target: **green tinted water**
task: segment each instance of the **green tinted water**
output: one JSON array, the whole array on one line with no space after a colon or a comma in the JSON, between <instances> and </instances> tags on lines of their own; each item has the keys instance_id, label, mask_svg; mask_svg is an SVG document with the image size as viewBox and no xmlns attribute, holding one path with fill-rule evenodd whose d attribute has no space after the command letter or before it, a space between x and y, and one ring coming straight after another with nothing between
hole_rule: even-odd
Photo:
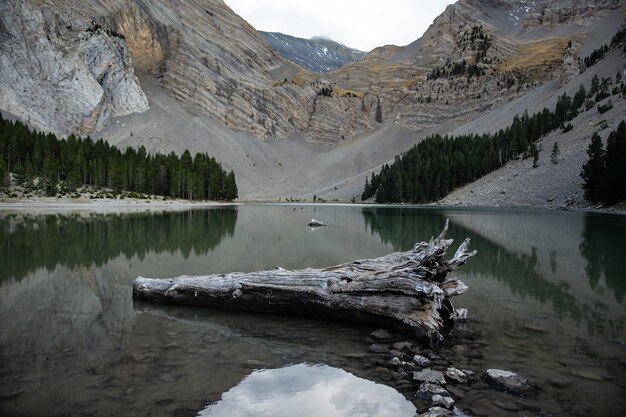
<instances>
[{"instance_id":1,"label":"green tinted water","mask_svg":"<svg viewBox=\"0 0 626 417\"><path fill-rule=\"evenodd\" d=\"M626 391L625 364L626 218L620 216L538 211L420 209L408 207L261 205L159 214L80 214L35 216L16 213L0 213L0 415L196 415L199 411L232 409L232 397L251 406L251 414L284 403L284 394L264 390L257 369L282 369L285 374L261 373L278 381L297 380L314 369L319 383L331 389L298 391L303 411L311 401L337 405L341 390L360 389L363 379L379 380L380 370L359 361L371 342L367 337L374 328L315 319L252 315L132 303L131 282L137 275L161 277L282 268L321 267L411 248L415 243L438 234L446 218L451 219L449 238L472 238L472 247L480 253L456 274L471 288L469 292L453 300L456 306L469 308L470 321L449 337L439 353L450 357L455 366L481 371L493 367L516 371L530 378L540 389L533 400L551 415L615 415L623 410ZM500 408L494 409L488 389L469 389L459 406L470 412L504 413ZM364 415L385 415L380 405L393 400L387 390L368 396L380 399L356 409ZM311 231L306 224L313 216L330 226ZM350 408L336 406L330 415L350 415ZM339 367L361 378L345 379Z\"/></svg>"}]
</instances>

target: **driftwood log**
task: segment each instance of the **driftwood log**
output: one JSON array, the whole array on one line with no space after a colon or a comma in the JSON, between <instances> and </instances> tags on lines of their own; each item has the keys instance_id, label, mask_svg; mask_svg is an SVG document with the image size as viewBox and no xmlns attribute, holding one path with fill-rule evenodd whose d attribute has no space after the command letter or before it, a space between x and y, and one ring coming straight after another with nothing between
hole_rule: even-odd
<instances>
[{"instance_id":1,"label":"driftwood log","mask_svg":"<svg viewBox=\"0 0 626 417\"><path fill-rule=\"evenodd\" d=\"M320 315L390 326L413 334L429 345L435 345L443 339L443 331L454 323L456 319L464 316L465 311L455 311L448 297L466 292L467 286L459 280L448 278L448 273L462 265L477 252L468 252L469 238L464 241L451 259L445 261L444 256L452 241L444 238L448 227L448 222L439 237L427 243L418 243L411 251L394 253L375 259L359 260L323 269L307 269L291 271L280 268L274 270L248 273L233 273L202 276L185 276L169 279L155 279L139 277L133 283L133 298L142 300L234 310L275 313Z\"/></svg>"}]
</instances>

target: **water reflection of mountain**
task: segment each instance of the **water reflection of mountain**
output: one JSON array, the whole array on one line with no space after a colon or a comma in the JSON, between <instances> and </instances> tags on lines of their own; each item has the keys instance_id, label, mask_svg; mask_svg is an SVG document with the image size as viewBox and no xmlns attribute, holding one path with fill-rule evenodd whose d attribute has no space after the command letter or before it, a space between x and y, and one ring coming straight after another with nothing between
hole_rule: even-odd
<instances>
[{"instance_id":1,"label":"water reflection of mountain","mask_svg":"<svg viewBox=\"0 0 626 417\"><path fill-rule=\"evenodd\" d=\"M479 255L471 260L460 272L464 275L473 275L490 278L506 284L514 295L521 299L529 298L544 304L550 303L558 317L569 316L578 323L604 306L589 291L589 285L593 289L593 281L597 281L600 268L604 271L607 285L620 303L623 296L623 281L618 280L616 271L623 271L615 261L616 255L606 251L600 246L615 242L602 230L589 226L595 230L583 233L581 249L586 259L582 259L578 251L584 214L558 217L558 213L535 213L467 210L463 211L415 210L403 208L363 208L363 215L366 226L386 243L391 243L395 250L407 250L416 242L436 236L446 218L450 218L450 228L448 236L459 242L466 237L471 238L471 247L478 250ZM605 256L591 263L589 281L582 270L586 262L598 251L614 257L610 263ZM626 247L622 242L614 248Z\"/></svg>"},{"instance_id":2,"label":"water reflection of mountain","mask_svg":"<svg viewBox=\"0 0 626 417\"><path fill-rule=\"evenodd\" d=\"M233 236L237 219L237 208L225 207L206 210L161 213L65 214L33 216L18 214L7 214L0 218L0 263L3 267L0 280L10 278L20 279L30 272L42 267L50 271L59 265L68 267L97 265L101 266L111 259L123 255L127 258L135 256L142 260L147 253L172 253L180 250L186 260L192 251L197 255L205 254L215 248L225 236Z\"/></svg>"}]
</instances>

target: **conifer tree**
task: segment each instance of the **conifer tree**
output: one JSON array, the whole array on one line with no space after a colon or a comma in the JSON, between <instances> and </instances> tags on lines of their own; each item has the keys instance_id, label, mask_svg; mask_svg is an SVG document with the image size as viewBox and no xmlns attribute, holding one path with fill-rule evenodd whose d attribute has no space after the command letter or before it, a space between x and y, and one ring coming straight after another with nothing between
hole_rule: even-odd
<instances>
[{"instance_id":1,"label":"conifer tree","mask_svg":"<svg viewBox=\"0 0 626 417\"><path fill-rule=\"evenodd\" d=\"M558 162L558 157L560 153L558 142L555 142L552 150L551 157L551 161L553 164L557 164Z\"/></svg>"},{"instance_id":2,"label":"conifer tree","mask_svg":"<svg viewBox=\"0 0 626 417\"><path fill-rule=\"evenodd\" d=\"M606 173L604 177L604 182L601 188L601 197L602 201L608 204L613 204L626 198L626 122L622 121L618 126L616 130L610 133L607 140L606 155Z\"/></svg>"},{"instance_id":3,"label":"conifer tree","mask_svg":"<svg viewBox=\"0 0 626 417\"><path fill-rule=\"evenodd\" d=\"M585 191L585 197L592 202L596 202L600 201L601 195L601 187L603 183L606 164L606 154L600 137L597 132L591 137L591 142L588 148L587 153L589 157L588 161L583 166L580 175L584 181L583 187Z\"/></svg>"}]
</instances>

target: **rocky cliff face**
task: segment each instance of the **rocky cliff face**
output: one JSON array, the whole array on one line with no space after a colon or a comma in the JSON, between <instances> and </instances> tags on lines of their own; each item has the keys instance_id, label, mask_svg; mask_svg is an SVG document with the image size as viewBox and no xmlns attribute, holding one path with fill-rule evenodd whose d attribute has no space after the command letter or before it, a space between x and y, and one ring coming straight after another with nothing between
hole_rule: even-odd
<instances>
[{"instance_id":1,"label":"rocky cliff face","mask_svg":"<svg viewBox=\"0 0 626 417\"><path fill-rule=\"evenodd\" d=\"M140 87L131 64L127 46L124 39L97 26L84 23L80 27L50 6L37 7L27 2L12 1L0 3L0 109L10 112L39 129L52 131L63 134L71 133L88 134L102 128L112 117L146 110L148 106L147 98Z\"/></svg>"},{"instance_id":2,"label":"rocky cliff face","mask_svg":"<svg viewBox=\"0 0 626 417\"><path fill-rule=\"evenodd\" d=\"M86 0L78 3L72 0L7 0L0 5L0 110L13 113L38 128L62 133L94 133L107 124L114 116L144 111L149 106L134 71L156 82L160 90L184 104L193 114L204 114L232 130L244 132L262 139L269 137L285 138L302 131L309 142L333 144L388 124L418 130L452 119L469 118L495 105L518 97L539 83L556 78L569 79L576 72L576 54L586 38L585 33L610 13L625 13L620 0L582 2L575 0L459 0L436 19L422 38L407 47L387 46L375 49L358 62L352 62L330 73L318 74L299 67L282 57L249 25L219 0ZM568 40L574 40L572 49L567 50Z\"/></svg>"}]
</instances>

